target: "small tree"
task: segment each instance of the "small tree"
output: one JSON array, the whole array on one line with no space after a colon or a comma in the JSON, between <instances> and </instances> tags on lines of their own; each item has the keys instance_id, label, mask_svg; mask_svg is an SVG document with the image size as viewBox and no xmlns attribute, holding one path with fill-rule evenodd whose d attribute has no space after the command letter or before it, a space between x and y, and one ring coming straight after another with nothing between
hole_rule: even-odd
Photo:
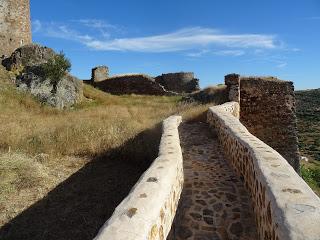
<instances>
[{"instance_id":1,"label":"small tree","mask_svg":"<svg viewBox=\"0 0 320 240\"><path fill-rule=\"evenodd\" d=\"M60 53L56 55L52 58L48 60L48 62L42 65L43 70L45 78L49 78L51 82L53 85L53 91L56 92L56 89L59 82L65 75L65 74L71 70L71 65L70 60L66 58L64 53L60 51Z\"/></svg>"}]
</instances>

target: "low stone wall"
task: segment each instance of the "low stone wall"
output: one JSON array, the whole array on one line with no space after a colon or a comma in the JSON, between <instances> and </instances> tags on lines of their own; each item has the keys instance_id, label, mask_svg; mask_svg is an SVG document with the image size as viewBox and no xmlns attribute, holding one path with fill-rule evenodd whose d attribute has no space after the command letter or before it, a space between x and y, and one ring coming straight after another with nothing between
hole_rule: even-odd
<instances>
[{"instance_id":1,"label":"low stone wall","mask_svg":"<svg viewBox=\"0 0 320 240\"><path fill-rule=\"evenodd\" d=\"M112 76L102 81L98 82L94 82L93 85L103 91L113 94L132 94L153 95L176 95L172 92L166 91L166 89L154 80L154 78L144 74L124 74L120 75Z\"/></svg>"},{"instance_id":2,"label":"low stone wall","mask_svg":"<svg viewBox=\"0 0 320 240\"><path fill-rule=\"evenodd\" d=\"M155 78L155 81L162 85L166 90L175 92L180 93L190 93L196 91L200 89L199 84L199 79L194 78L194 73L192 72L179 72L177 73L169 73L160 75Z\"/></svg>"},{"instance_id":3,"label":"low stone wall","mask_svg":"<svg viewBox=\"0 0 320 240\"><path fill-rule=\"evenodd\" d=\"M179 138L178 127L181 121L181 116L171 116L163 122L163 131L161 139L158 157L139 180L130 193L115 210L112 216L104 225L100 230L95 240L139 240L144 239L153 240L157 239L164 240L170 231L175 214L182 189L184 177L183 172L183 164L182 155Z\"/></svg>"},{"instance_id":4,"label":"low stone wall","mask_svg":"<svg viewBox=\"0 0 320 240\"><path fill-rule=\"evenodd\" d=\"M249 132L232 113L236 112L238 104L235 102L209 108L208 115L208 122L217 132L227 158L234 169L244 180L246 187L250 192L255 212L259 235L259 239L296 240L314 240L319 239L320 233L320 200L310 188L281 155Z\"/></svg>"}]
</instances>

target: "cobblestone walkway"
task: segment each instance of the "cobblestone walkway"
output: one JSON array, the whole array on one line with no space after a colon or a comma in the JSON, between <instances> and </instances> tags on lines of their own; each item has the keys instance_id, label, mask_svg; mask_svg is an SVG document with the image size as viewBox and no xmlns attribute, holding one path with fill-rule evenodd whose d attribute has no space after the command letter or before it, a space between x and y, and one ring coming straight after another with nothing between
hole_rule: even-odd
<instances>
[{"instance_id":1,"label":"cobblestone walkway","mask_svg":"<svg viewBox=\"0 0 320 240\"><path fill-rule=\"evenodd\" d=\"M221 147L215 134L210 131L206 123L196 123L188 124L184 123L180 126L179 130L183 152L185 179L184 188L173 227L168 239L173 240L184 240L188 239L201 240L230 240L240 239L243 240L256 240L257 238L255 222L248 194L245 189L242 182L234 173L224 158Z\"/></svg>"}]
</instances>

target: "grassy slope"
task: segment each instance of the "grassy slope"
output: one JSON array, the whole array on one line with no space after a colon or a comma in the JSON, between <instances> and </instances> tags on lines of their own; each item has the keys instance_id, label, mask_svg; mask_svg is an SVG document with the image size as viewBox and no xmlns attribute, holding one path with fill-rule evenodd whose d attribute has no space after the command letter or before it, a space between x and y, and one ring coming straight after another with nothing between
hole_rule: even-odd
<instances>
[{"instance_id":1,"label":"grassy slope","mask_svg":"<svg viewBox=\"0 0 320 240\"><path fill-rule=\"evenodd\" d=\"M314 89L316 90L298 91L296 92L297 104L298 133L299 135L299 145L302 156L306 156L309 160L308 162L302 161L302 176L320 197L320 89Z\"/></svg>"},{"instance_id":2,"label":"grassy slope","mask_svg":"<svg viewBox=\"0 0 320 240\"><path fill-rule=\"evenodd\" d=\"M1 135L0 142L0 226L8 222L20 213L48 194L48 193L88 164L98 156L119 147L145 130L152 128L166 117L177 112L182 112L188 119L205 110L207 106L189 106L179 103L180 97L162 97L129 95L115 96L102 92L84 84L84 94L87 99L70 110L60 111L47 106L40 105L33 97L23 92L19 92L10 83L8 74L0 68L0 131ZM137 177L142 173L136 172ZM93 201L92 205L96 205Z\"/></svg>"}]
</instances>

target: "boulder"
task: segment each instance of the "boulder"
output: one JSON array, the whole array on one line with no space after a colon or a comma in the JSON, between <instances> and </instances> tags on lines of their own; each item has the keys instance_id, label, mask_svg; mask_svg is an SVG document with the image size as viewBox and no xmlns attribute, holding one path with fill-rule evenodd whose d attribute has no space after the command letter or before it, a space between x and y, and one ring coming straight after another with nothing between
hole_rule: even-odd
<instances>
[{"instance_id":1,"label":"boulder","mask_svg":"<svg viewBox=\"0 0 320 240\"><path fill-rule=\"evenodd\" d=\"M82 97L82 81L71 75L67 74L56 84L51 80L42 76L41 71L36 67L29 67L26 71L17 77L16 82L18 89L29 92L39 100L40 102L48 104L52 106L60 109L67 108L80 101Z\"/></svg>"},{"instance_id":2,"label":"boulder","mask_svg":"<svg viewBox=\"0 0 320 240\"><path fill-rule=\"evenodd\" d=\"M38 66L44 63L45 63L56 54L51 48L46 47L36 44L30 44L19 48L14 51L10 57L5 59L2 61L2 65L5 66L8 71L12 71L21 70L25 67L30 66Z\"/></svg>"},{"instance_id":3,"label":"boulder","mask_svg":"<svg viewBox=\"0 0 320 240\"><path fill-rule=\"evenodd\" d=\"M30 44L17 49L13 53L9 58L5 59L2 63L6 68L6 69L15 73L16 75L15 83L18 89L29 92L42 102L61 109L69 107L81 100L83 95L82 90L82 81L66 72L64 76L57 81L57 79L51 79L47 77L44 71L43 64L47 63L49 59L53 58L57 54L50 48L34 44Z\"/></svg>"}]
</instances>

